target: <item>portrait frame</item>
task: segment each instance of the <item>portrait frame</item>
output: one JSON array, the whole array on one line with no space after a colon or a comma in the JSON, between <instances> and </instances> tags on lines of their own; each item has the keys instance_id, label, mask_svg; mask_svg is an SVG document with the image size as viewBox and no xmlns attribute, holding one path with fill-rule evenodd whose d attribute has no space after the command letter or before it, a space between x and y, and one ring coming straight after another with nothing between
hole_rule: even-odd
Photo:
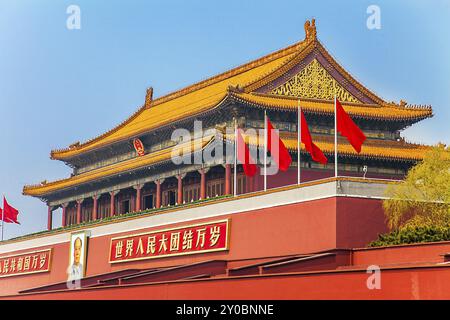
<instances>
[{"instance_id":1,"label":"portrait frame","mask_svg":"<svg viewBox=\"0 0 450 320\"><path fill-rule=\"evenodd\" d=\"M81 251L80 262L82 265L81 275L81 279L85 277L86 273L87 261L88 245L88 241L90 234L88 231L77 231L79 232L74 232L70 234L69 250L69 262L67 268L68 271L74 263L74 245L76 238L80 238L82 243L81 247Z\"/></svg>"}]
</instances>

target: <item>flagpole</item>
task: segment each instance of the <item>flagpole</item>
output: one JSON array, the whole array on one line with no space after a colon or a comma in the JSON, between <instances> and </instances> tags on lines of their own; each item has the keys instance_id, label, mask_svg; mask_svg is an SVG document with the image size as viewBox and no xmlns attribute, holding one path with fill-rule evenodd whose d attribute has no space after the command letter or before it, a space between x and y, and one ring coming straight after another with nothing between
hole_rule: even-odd
<instances>
[{"instance_id":1,"label":"flagpole","mask_svg":"<svg viewBox=\"0 0 450 320\"><path fill-rule=\"evenodd\" d=\"M237 150L238 137L237 120L238 119L234 118L235 132L235 137L234 142L235 140L234 147L234 195L236 198L237 194L237 154L238 148Z\"/></svg>"},{"instance_id":2,"label":"flagpole","mask_svg":"<svg viewBox=\"0 0 450 320\"><path fill-rule=\"evenodd\" d=\"M334 129L335 138L334 136L335 154L335 177L339 176L338 175L338 159L337 155L338 151L337 140L337 112L336 97L335 95L334 102L334 123L335 131Z\"/></svg>"},{"instance_id":3,"label":"flagpole","mask_svg":"<svg viewBox=\"0 0 450 320\"><path fill-rule=\"evenodd\" d=\"M1 241L3 241L4 237L4 223L5 223L4 219L5 209L4 211L4 206L3 204L2 217L2 236ZM5 200L4 194L3 197ZM4 204L4 201L3 202Z\"/></svg>"},{"instance_id":4,"label":"flagpole","mask_svg":"<svg viewBox=\"0 0 450 320\"><path fill-rule=\"evenodd\" d=\"M301 144L301 112L300 99L298 99L298 127L297 125L298 133L297 137L298 141L298 154L297 158L298 174L298 184L302 183L301 182L301 175L300 162Z\"/></svg>"},{"instance_id":5,"label":"flagpole","mask_svg":"<svg viewBox=\"0 0 450 320\"><path fill-rule=\"evenodd\" d=\"M267 125L267 113L265 110L264 115L264 191L268 190L267 189L267 144L268 140Z\"/></svg>"}]
</instances>

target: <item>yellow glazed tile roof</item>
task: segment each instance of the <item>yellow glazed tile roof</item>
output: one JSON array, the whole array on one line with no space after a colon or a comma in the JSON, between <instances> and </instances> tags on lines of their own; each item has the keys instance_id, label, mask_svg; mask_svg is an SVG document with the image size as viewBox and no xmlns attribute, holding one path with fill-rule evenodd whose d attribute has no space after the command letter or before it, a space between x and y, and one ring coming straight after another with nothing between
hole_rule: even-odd
<instances>
[{"instance_id":1,"label":"yellow glazed tile roof","mask_svg":"<svg viewBox=\"0 0 450 320\"><path fill-rule=\"evenodd\" d=\"M337 63L319 42L316 37L315 23L313 19L312 25L308 20L305 24L305 40L223 73L152 101L137 110L130 118L111 130L97 137L82 143L78 142L65 149L51 151L51 159L66 160L89 151L97 149L103 146L135 137L143 133L216 108L231 92L228 88L239 86L246 93L234 95L244 101L273 108L286 109L291 109L296 106L296 100L291 98L276 97L266 97L250 93L278 77L300 62L314 49L318 49L334 67L340 73L356 88L380 105L343 105L350 114L362 117L372 117L382 119L394 119L399 120L422 119L432 115L431 109L421 108L414 109L401 107L392 104L388 104L358 82ZM305 101L304 108L312 112L329 113L333 110L329 103L323 102Z\"/></svg>"},{"instance_id":2,"label":"yellow glazed tile roof","mask_svg":"<svg viewBox=\"0 0 450 320\"><path fill-rule=\"evenodd\" d=\"M81 144L77 143L66 149L51 151L51 159L65 159L123 139L130 138L139 134L202 112L218 105L227 95L229 86L245 85L265 76L287 63L303 48L311 42L303 41L236 68L173 93L154 100L149 108L142 107L131 117L115 128L98 137Z\"/></svg>"},{"instance_id":3,"label":"yellow glazed tile roof","mask_svg":"<svg viewBox=\"0 0 450 320\"><path fill-rule=\"evenodd\" d=\"M342 103L343 107L350 115L358 117L365 117L378 119L401 120L423 119L431 116L432 112L431 108L408 108L395 105L386 104L382 106L376 105L371 105ZM245 103L281 110L297 110L298 99L294 97L290 97L270 95L265 95L242 93L233 93L233 96L238 100ZM304 112L310 113L329 114L334 114L334 101L327 101L301 100L301 106Z\"/></svg>"},{"instance_id":4,"label":"yellow glazed tile roof","mask_svg":"<svg viewBox=\"0 0 450 320\"><path fill-rule=\"evenodd\" d=\"M147 154L143 156L134 158L96 169L77 175L67 178L50 182L47 182L36 185L28 185L23 188L23 195L41 196L52 192L71 187L121 173L160 163L171 159L172 151L176 152L176 154L188 153L189 151L194 152L200 151L214 139L213 135L203 138L184 143Z\"/></svg>"}]
</instances>

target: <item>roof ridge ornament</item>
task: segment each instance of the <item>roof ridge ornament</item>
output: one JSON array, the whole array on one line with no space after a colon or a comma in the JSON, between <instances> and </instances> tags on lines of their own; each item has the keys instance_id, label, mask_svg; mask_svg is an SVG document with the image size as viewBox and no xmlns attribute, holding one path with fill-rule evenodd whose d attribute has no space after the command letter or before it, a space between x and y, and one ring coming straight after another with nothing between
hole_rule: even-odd
<instances>
[{"instance_id":1,"label":"roof ridge ornament","mask_svg":"<svg viewBox=\"0 0 450 320\"><path fill-rule=\"evenodd\" d=\"M306 21L304 25L305 33L305 40L308 41L312 41L317 39L317 32L315 23L315 19L313 18L311 21L307 20Z\"/></svg>"},{"instance_id":2,"label":"roof ridge ornament","mask_svg":"<svg viewBox=\"0 0 450 320\"><path fill-rule=\"evenodd\" d=\"M417 110L432 110L432 106L430 105L412 104L407 103L407 101L403 100L400 100L399 107L406 109Z\"/></svg>"},{"instance_id":3,"label":"roof ridge ornament","mask_svg":"<svg viewBox=\"0 0 450 320\"><path fill-rule=\"evenodd\" d=\"M243 93L244 91L243 87L238 84L236 85L229 85L227 89L229 91L227 92L236 93Z\"/></svg>"},{"instance_id":4,"label":"roof ridge ornament","mask_svg":"<svg viewBox=\"0 0 450 320\"><path fill-rule=\"evenodd\" d=\"M153 87L148 87L146 91L145 103L145 107L146 109L150 108L153 98Z\"/></svg>"},{"instance_id":5,"label":"roof ridge ornament","mask_svg":"<svg viewBox=\"0 0 450 320\"><path fill-rule=\"evenodd\" d=\"M77 141L75 142L70 145L69 144L69 149L75 149L79 147L80 145L80 141Z\"/></svg>"}]
</instances>

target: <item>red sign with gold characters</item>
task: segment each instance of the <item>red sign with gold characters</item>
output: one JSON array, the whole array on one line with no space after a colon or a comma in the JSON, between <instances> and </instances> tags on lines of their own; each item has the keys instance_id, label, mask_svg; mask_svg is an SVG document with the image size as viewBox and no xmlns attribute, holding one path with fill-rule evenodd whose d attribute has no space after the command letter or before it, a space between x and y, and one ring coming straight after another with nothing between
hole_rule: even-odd
<instances>
[{"instance_id":1,"label":"red sign with gold characters","mask_svg":"<svg viewBox=\"0 0 450 320\"><path fill-rule=\"evenodd\" d=\"M48 249L44 250L31 252L15 255L0 257L0 278L5 277L22 275L34 273L46 272L50 271L51 263L51 257L52 249Z\"/></svg>"},{"instance_id":2,"label":"red sign with gold characters","mask_svg":"<svg viewBox=\"0 0 450 320\"><path fill-rule=\"evenodd\" d=\"M141 140L137 138L136 137L133 141L133 145L139 157L145 155L145 151L144 146Z\"/></svg>"},{"instance_id":3,"label":"red sign with gold characters","mask_svg":"<svg viewBox=\"0 0 450 320\"><path fill-rule=\"evenodd\" d=\"M111 239L109 263L115 263L172 256L193 254L228 250L229 246L229 219L220 221L177 228L155 231L147 233L132 235Z\"/></svg>"}]
</instances>

